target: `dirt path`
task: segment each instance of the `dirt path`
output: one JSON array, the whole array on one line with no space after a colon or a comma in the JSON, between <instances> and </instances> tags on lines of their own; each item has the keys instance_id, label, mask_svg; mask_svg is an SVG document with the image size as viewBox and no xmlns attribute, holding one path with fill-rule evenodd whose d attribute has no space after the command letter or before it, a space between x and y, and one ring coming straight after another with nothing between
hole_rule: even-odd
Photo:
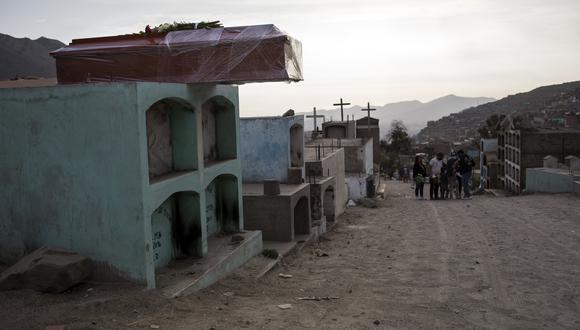
<instances>
[{"instance_id":1,"label":"dirt path","mask_svg":"<svg viewBox=\"0 0 580 330\"><path fill-rule=\"evenodd\" d=\"M512 198L477 196L472 201L417 201L411 198L409 185L389 182L387 199L379 202L379 209L349 208L337 228L326 236L327 240L312 245L286 260L286 266L273 272L257 283L240 271L199 294L168 301L155 294L132 287L105 285L84 285L64 295L41 295L29 292L0 293L0 328L40 328L49 324L65 324L72 328L149 328L157 324L163 329L226 329L239 328L258 329L319 328L336 329L494 328L503 329L580 329L580 199L566 195L537 195ZM339 297L329 301L298 301L299 296ZM316 257L314 251L318 248L327 252L329 257ZM289 279L278 278L278 272L294 275ZM292 304L292 309L280 310L278 304Z\"/></svg>"}]
</instances>

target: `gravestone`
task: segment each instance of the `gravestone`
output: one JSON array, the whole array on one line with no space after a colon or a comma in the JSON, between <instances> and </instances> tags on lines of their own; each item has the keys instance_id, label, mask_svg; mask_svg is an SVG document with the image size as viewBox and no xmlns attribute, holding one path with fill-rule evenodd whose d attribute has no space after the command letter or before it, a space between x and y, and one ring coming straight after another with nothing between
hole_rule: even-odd
<instances>
[{"instance_id":1,"label":"gravestone","mask_svg":"<svg viewBox=\"0 0 580 330\"><path fill-rule=\"evenodd\" d=\"M543 158L543 167L546 168L558 168L558 160L556 157L549 155Z\"/></svg>"}]
</instances>

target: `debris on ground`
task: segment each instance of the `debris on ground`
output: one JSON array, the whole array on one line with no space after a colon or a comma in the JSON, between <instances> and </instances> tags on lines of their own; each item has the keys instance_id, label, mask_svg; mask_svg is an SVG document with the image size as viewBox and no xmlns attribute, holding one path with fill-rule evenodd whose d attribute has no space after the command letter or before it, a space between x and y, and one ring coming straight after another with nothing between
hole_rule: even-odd
<instances>
[{"instance_id":1,"label":"debris on ground","mask_svg":"<svg viewBox=\"0 0 580 330\"><path fill-rule=\"evenodd\" d=\"M277 305L277 307L283 310L289 309L293 307L292 306L291 304L279 304L281 305Z\"/></svg>"},{"instance_id":2,"label":"debris on ground","mask_svg":"<svg viewBox=\"0 0 580 330\"><path fill-rule=\"evenodd\" d=\"M375 320L373 323L378 326L379 324L380 326L380 321L379 320Z\"/></svg>"},{"instance_id":3,"label":"debris on ground","mask_svg":"<svg viewBox=\"0 0 580 330\"><path fill-rule=\"evenodd\" d=\"M318 257L327 257L330 255L324 251L320 249L316 249L314 252L314 254Z\"/></svg>"},{"instance_id":4,"label":"debris on ground","mask_svg":"<svg viewBox=\"0 0 580 330\"><path fill-rule=\"evenodd\" d=\"M225 296L230 297L234 296L234 292L226 292L222 294Z\"/></svg>"},{"instance_id":5,"label":"debris on ground","mask_svg":"<svg viewBox=\"0 0 580 330\"><path fill-rule=\"evenodd\" d=\"M302 300L319 301L328 301L332 300L341 299L338 297L334 297L330 296L324 297L317 297L314 296L310 297L300 297L296 299L298 300Z\"/></svg>"},{"instance_id":6,"label":"debris on ground","mask_svg":"<svg viewBox=\"0 0 580 330\"><path fill-rule=\"evenodd\" d=\"M377 208L377 203L375 199L368 198L364 198L359 201L361 205L367 208Z\"/></svg>"},{"instance_id":7,"label":"debris on ground","mask_svg":"<svg viewBox=\"0 0 580 330\"><path fill-rule=\"evenodd\" d=\"M282 278L293 278L293 275L280 273L277 275Z\"/></svg>"},{"instance_id":8,"label":"debris on ground","mask_svg":"<svg viewBox=\"0 0 580 330\"><path fill-rule=\"evenodd\" d=\"M159 325L151 324L150 327L152 329L158 329L161 327Z\"/></svg>"},{"instance_id":9,"label":"debris on ground","mask_svg":"<svg viewBox=\"0 0 580 330\"><path fill-rule=\"evenodd\" d=\"M263 256L269 258L273 259L277 259L279 256L279 254L277 250L273 249L264 249L262 253Z\"/></svg>"},{"instance_id":10,"label":"debris on ground","mask_svg":"<svg viewBox=\"0 0 580 330\"><path fill-rule=\"evenodd\" d=\"M346 205L348 208L353 207L357 206L356 205L356 204L353 200L349 200Z\"/></svg>"},{"instance_id":11,"label":"debris on ground","mask_svg":"<svg viewBox=\"0 0 580 330\"><path fill-rule=\"evenodd\" d=\"M90 260L82 255L76 253L54 248L43 247L27 255L11 267L0 274L0 290L22 289L26 288L48 293L60 293L65 291L73 286L78 284L88 277L90 273Z\"/></svg>"}]
</instances>

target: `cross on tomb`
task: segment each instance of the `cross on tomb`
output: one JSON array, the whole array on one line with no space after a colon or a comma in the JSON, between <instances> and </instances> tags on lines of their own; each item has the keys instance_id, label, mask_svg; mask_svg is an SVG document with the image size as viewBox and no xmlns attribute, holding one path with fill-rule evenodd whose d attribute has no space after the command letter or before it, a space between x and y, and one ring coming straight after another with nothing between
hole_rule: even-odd
<instances>
[{"instance_id":1,"label":"cross on tomb","mask_svg":"<svg viewBox=\"0 0 580 330\"><path fill-rule=\"evenodd\" d=\"M325 118L325 116L323 115L317 115L316 112L316 107L313 107L313 115L308 115L305 117L309 118L313 118L314 128L314 132L320 132L318 129L317 122L317 118Z\"/></svg>"},{"instance_id":2,"label":"cross on tomb","mask_svg":"<svg viewBox=\"0 0 580 330\"><path fill-rule=\"evenodd\" d=\"M340 99L340 103L336 103L332 105L336 106L340 106L341 112L341 121L344 121L343 110L343 106L346 105L350 105L350 103L343 103L343 99L341 97Z\"/></svg>"},{"instance_id":3,"label":"cross on tomb","mask_svg":"<svg viewBox=\"0 0 580 330\"><path fill-rule=\"evenodd\" d=\"M370 106L370 102L367 103L367 107L366 109L364 108L360 110L363 111L367 111L367 127L370 137L370 112L376 110L375 108L371 108Z\"/></svg>"}]
</instances>

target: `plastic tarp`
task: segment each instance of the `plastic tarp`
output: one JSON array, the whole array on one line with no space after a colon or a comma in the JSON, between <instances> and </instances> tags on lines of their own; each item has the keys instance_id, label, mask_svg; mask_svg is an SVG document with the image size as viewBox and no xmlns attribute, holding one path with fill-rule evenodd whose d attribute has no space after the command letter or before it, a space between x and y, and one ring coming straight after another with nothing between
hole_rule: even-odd
<instances>
[{"instance_id":1,"label":"plastic tarp","mask_svg":"<svg viewBox=\"0 0 580 330\"><path fill-rule=\"evenodd\" d=\"M144 35L131 35L73 40L69 45L50 53L56 59L58 83L63 84L94 82L125 81L144 81L186 83L226 83L239 84L251 82L284 81L302 81L302 50L301 43L273 25L257 25L251 26L175 31L164 34Z\"/></svg>"}]
</instances>

